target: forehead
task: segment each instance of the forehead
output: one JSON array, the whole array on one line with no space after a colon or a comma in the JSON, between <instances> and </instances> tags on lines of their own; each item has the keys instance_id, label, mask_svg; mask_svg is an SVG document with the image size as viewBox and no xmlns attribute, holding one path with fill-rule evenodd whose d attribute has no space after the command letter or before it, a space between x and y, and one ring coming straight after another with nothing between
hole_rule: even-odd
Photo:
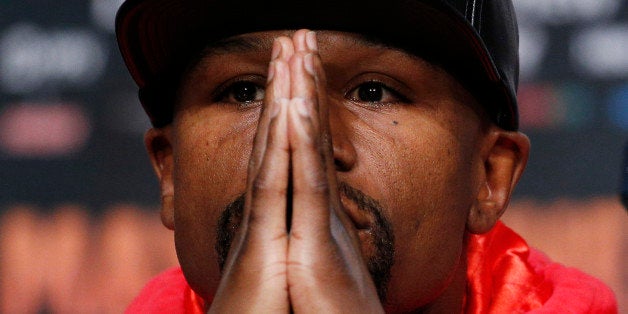
<instances>
[{"instance_id":1,"label":"forehead","mask_svg":"<svg viewBox=\"0 0 628 314\"><path fill-rule=\"evenodd\" d=\"M223 39L209 44L203 50L202 55L238 53L254 52L256 51L263 52L271 49L274 39L281 36L291 37L295 31L293 30L284 30L280 31L272 31L258 32L243 34ZM324 46L342 43L351 45L357 48L393 48L384 44L382 40L371 38L361 34L336 31L324 31L316 31L319 44Z\"/></svg>"},{"instance_id":2,"label":"forehead","mask_svg":"<svg viewBox=\"0 0 628 314\"><path fill-rule=\"evenodd\" d=\"M404 54L409 57L430 66L436 66L427 62L416 53L412 54L401 48L388 44L382 39L361 34L338 31L321 30L316 32L317 36L318 44L321 55L324 59L336 52L342 52L341 59L352 59L348 57L386 50ZM213 42L208 43L200 53L189 64L193 66L201 64L203 60L218 56L239 55L252 55L256 54L266 58L265 61L270 61L270 55L275 38L282 36L291 37L295 30L279 30L277 31L269 31L248 33L226 38Z\"/></svg>"}]
</instances>

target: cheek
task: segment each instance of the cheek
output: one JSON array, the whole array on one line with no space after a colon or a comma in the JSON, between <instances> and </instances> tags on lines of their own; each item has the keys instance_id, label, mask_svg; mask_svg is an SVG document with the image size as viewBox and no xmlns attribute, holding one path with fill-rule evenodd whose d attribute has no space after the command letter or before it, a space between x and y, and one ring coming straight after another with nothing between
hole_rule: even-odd
<instances>
[{"instance_id":1,"label":"cheek","mask_svg":"<svg viewBox=\"0 0 628 314\"><path fill-rule=\"evenodd\" d=\"M402 174L400 180L406 184L399 184L397 189L391 191L399 202L390 205L392 220L395 227L396 247L397 253L391 283L391 294L399 296L401 300L420 300L419 305L428 303L443 292L460 265L461 257L463 253L463 240L468 209L471 201L469 194L456 188L454 181L465 179L447 162L427 163L425 167L411 166L407 167L408 172Z\"/></svg>"},{"instance_id":2,"label":"cheek","mask_svg":"<svg viewBox=\"0 0 628 314\"><path fill-rule=\"evenodd\" d=\"M216 253L214 248L216 236L216 223L225 207L245 191L248 162L252 146L252 138L255 128L254 124L236 124L218 119L198 119L197 115L194 119L186 120L183 116L177 124L173 150L175 161L174 176L175 200L175 242L178 256L186 278L194 290L201 295L209 295L215 292L220 278Z\"/></svg>"},{"instance_id":3,"label":"cheek","mask_svg":"<svg viewBox=\"0 0 628 314\"><path fill-rule=\"evenodd\" d=\"M395 239L395 263L389 288L389 301L402 307L409 306L416 306L427 303L442 293L459 266L463 252L463 241L468 210L473 201L472 181L473 175L469 169L469 154L455 134L436 125L429 127L416 127L412 129L400 127L390 127L386 136L365 138L362 153L370 173L366 177L379 179L368 182L369 190L378 191L378 197L382 202L394 227Z\"/></svg>"},{"instance_id":4,"label":"cheek","mask_svg":"<svg viewBox=\"0 0 628 314\"><path fill-rule=\"evenodd\" d=\"M255 124L249 123L234 123L229 119L215 114L216 118L209 117L204 119L196 118L189 122L184 120L177 129L174 146L174 160L175 199L181 206L194 208L201 207L205 211L218 208L222 208L244 192L246 180L246 170L250 156L255 128Z\"/></svg>"}]
</instances>

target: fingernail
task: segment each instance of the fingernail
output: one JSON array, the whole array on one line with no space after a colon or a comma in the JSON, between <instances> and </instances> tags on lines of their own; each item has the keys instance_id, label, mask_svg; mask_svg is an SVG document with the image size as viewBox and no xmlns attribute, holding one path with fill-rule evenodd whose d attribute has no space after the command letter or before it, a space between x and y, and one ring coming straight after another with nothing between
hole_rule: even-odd
<instances>
[{"instance_id":1,"label":"fingernail","mask_svg":"<svg viewBox=\"0 0 628 314\"><path fill-rule=\"evenodd\" d=\"M267 79L267 83L271 81L274 77L276 70L275 71L276 63L274 62L275 61L271 62L270 61L269 66Z\"/></svg>"},{"instance_id":2,"label":"fingernail","mask_svg":"<svg viewBox=\"0 0 628 314\"><path fill-rule=\"evenodd\" d=\"M318 51L317 41L316 36L316 32L312 31L310 31L306 33L306 41L308 48L312 51Z\"/></svg>"},{"instance_id":3,"label":"fingernail","mask_svg":"<svg viewBox=\"0 0 628 314\"><path fill-rule=\"evenodd\" d=\"M309 117L309 113L308 108L307 108L305 99L300 97L298 98L293 98L292 100L293 104L292 105L296 107L297 113L303 117Z\"/></svg>"},{"instance_id":4,"label":"fingernail","mask_svg":"<svg viewBox=\"0 0 628 314\"><path fill-rule=\"evenodd\" d=\"M314 57L312 53L310 53L305 55L303 60L305 69L310 75L315 76L314 63Z\"/></svg>"},{"instance_id":5,"label":"fingernail","mask_svg":"<svg viewBox=\"0 0 628 314\"><path fill-rule=\"evenodd\" d=\"M271 60L274 60L280 55L282 47L281 48L281 44L276 38L273 43L273 46L271 54Z\"/></svg>"}]
</instances>

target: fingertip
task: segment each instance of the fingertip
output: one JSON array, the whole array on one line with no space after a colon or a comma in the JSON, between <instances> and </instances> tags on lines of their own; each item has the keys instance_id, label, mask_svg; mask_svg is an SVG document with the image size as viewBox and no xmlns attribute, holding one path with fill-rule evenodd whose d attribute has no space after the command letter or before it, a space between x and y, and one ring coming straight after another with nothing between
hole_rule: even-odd
<instances>
[{"instance_id":1,"label":"fingertip","mask_svg":"<svg viewBox=\"0 0 628 314\"><path fill-rule=\"evenodd\" d=\"M293 55L295 50L293 42L293 40L287 37L283 36L276 38L275 41L277 43L281 46L279 56L278 54L278 59L287 60Z\"/></svg>"},{"instance_id":2,"label":"fingertip","mask_svg":"<svg viewBox=\"0 0 628 314\"><path fill-rule=\"evenodd\" d=\"M313 52L318 52L318 48L316 32L312 31L308 31L305 36L307 47Z\"/></svg>"},{"instance_id":3,"label":"fingertip","mask_svg":"<svg viewBox=\"0 0 628 314\"><path fill-rule=\"evenodd\" d=\"M308 33L311 31L307 29L301 29L296 32L295 32L293 36L293 40L294 46L296 51L300 52L304 52L308 50L308 46L306 38Z\"/></svg>"}]
</instances>

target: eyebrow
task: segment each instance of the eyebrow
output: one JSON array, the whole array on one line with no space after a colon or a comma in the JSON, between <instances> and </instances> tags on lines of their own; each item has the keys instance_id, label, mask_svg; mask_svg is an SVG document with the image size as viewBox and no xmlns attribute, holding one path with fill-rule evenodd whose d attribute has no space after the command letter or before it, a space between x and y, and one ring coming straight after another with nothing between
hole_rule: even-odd
<instances>
[{"instance_id":1,"label":"eyebrow","mask_svg":"<svg viewBox=\"0 0 628 314\"><path fill-rule=\"evenodd\" d=\"M232 37L209 43L203 50L200 57L208 57L214 55L219 55L235 53L242 53L268 51L272 48L274 38L267 37L261 38L253 36L240 36L236 37Z\"/></svg>"},{"instance_id":2,"label":"eyebrow","mask_svg":"<svg viewBox=\"0 0 628 314\"><path fill-rule=\"evenodd\" d=\"M213 42L212 42L205 46L201 53L200 58L201 60L210 56L238 53L244 53L270 51L274 41L274 37L265 37L261 38L256 36L249 36L246 35L242 36L231 37ZM350 36L348 39L352 45L361 46L380 48L396 49L396 48L386 44L382 41L376 38L360 34L354 34L354 36ZM320 33L327 32L325 31L317 31Z\"/></svg>"},{"instance_id":3,"label":"eyebrow","mask_svg":"<svg viewBox=\"0 0 628 314\"><path fill-rule=\"evenodd\" d=\"M237 36L223 39L216 41L210 42L203 47L191 60L184 69L182 73L182 78L184 79L193 72L196 67L203 64L212 57L230 54L239 53L261 52L268 51L270 56L270 51L274 38L262 38L251 36Z\"/></svg>"}]
</instances>

